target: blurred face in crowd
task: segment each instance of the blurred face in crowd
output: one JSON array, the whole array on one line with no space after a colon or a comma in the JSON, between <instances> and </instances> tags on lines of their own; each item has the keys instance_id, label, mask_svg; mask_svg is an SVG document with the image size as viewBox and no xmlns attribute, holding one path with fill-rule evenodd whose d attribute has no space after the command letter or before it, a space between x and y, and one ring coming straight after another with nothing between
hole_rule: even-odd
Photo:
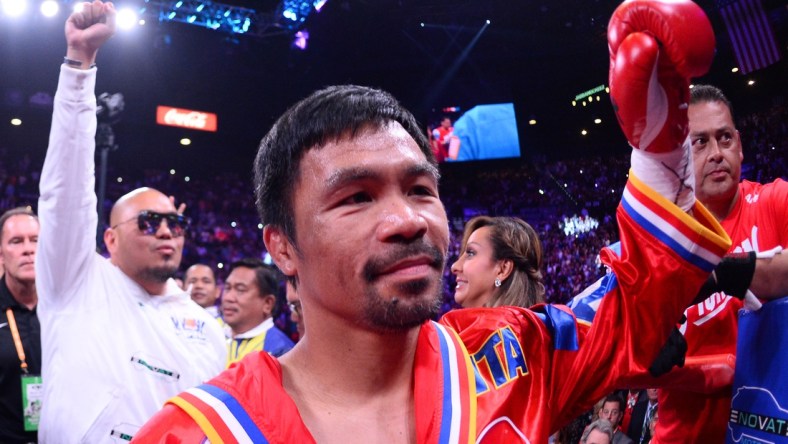
<instances>
[{"instance_id":1,"label":"blurred face in crowd","mask_svg":"<svg viewBox=\"0 0 788 444\"><path fill-rule=\"evenodd\" d=\"M696 188L695 192L699 200L705 204L714 203L723 205L731 203L737 192L741 174L741 165L743 156L739 133L736 129L729 109L723 102L714 101L694 103L689 106L688 113L690 134L695 172Z\"/></svg>"},{"instance_id":2,"label":"blurred face in crowd","mask_svg":"<svg viewBox=\"0 0 788 444\"><path fill-rule=\"evenodd\" d=\"M299 338L302 338L305 332L305 327L303 317L301 311L302 310L300 301L296 289L289 280L286 284L286 299L290 309L290 318L292 322L296 324Z\"/></svg>"},{"instance_id":3,"label":"blurred face in crowd","mask_svg":"<svg viewBox=\"0 0 788 444\"><path fill-rule=\"evenodd\" d=\"M244 333L259 325L272 315L275 303L275 296L271 294L261 294L257 281L255 270L247 267L236 267L230 274L225 282L225 289L222 301L222 313L224 321L231 327L234 334Z\"/></svg>"},{"instance_id":4,"label":"blurred face in crowd","mask_svg":"<svg viewBox=\"0 0 788 444\"><path fill-rule=\"evenodd\" d=\"M210 307L214 305L219 294L219 289L217 285L213 271L209 266L201 264L195 264L188 269L185 276L185 289L191 288L191 297L196 303L204 308Z\"/></svg>"},{"instance_id":5,"label":"blurred face in crowd","mask_svg":"<svg viewBox=\"0 0 788 444\"><path fill-rule=\"evenodd\" d=\"M606 401L603 405L600 411L599 416L601 419L605 419L609 421L614 429L617 427L623 415L622 409L619 403L615 401Z\"/></svg>"},{"instance_id":6,"label":"blurred face in crowd","mask_svg":"<svg viewBox=\"0 0 788 444\"><path fill-rule=\"evenodd\" d=\"M0 233L0 256L5 272L5 278L7 282L14 281L22 285L30 285L35 283L35 273L34 262L39 231L39 224L35 217L24 214L10 216L6 221Z\"/></svg>"},{"instance_id":7,"label":"blurred face in crowd","mask_svg":"<svg viewBox=\"0 0 788 444\"><path fill-rule=\"evenodd\" d=\"M126 274L145 287L145 283L164 283L168 278L173 277L180 264L184 242L184 236L173 232L173 227L169 227L167 220L162 219L154 234L144 234L138 226L138 215L144 210L167 214L177 214L175 207L168 197L156 190L143 188L134 191L120 198L113 208L110 219L111 227L105 232L104 239L113 262Z\"/></svg>"},{"instance_id":8,"label":"blurred face in crowd","mask_svg":"<svg viewBox=\"0 0 788 444\"><path fill-rule=\"evenodd\" d=\"M658 401L659 389L655 388L652 389L647 389L647 397L649 401L653 403Z\"/></svg>"},{"instance_id":9,"label":"blurred face in crowd","mask_svg":"<svg viewBox=\"0 0 788 444\"><path fill-rule=\"evenodd\" d=\"M314 321L350 320L363 328L378 331L405 331L417 326L438 313L440 307L442 271L448 246L448 223L444 208L438 197L437 170L427 159L415 141L399 123L390 122L379 128L363 128L354 138L344 137L306 152L299 164L299 178L294 189L293 206L296 246L289 242L277 228L268 227L264 233L267 248L275 257L279 266L286 274L298 276L298 293L311 329Z\"/></svg>"},{"instance_id":10,"label":"blurred face in crowd","mask_svg":"<svg viewBox=\"0 0 788 444\"><path fill-rule=\"evenodd\" d=\"M593 429L589 434L587 438L584 442L586 444L610 444L610 439L608 435L604 433L597 429Z\"/></svg>"},{"instance_id":11,"label":"blurred face in crowd","mask_svg":"<svg viewBox=\"0 0 788 444\"><path fill-rule=\"evenodd\" d=\"M451 120L448 118L443 118L441 122L441 126L446 129L449 129L451 126Z\"/></svg>"},{"instance_id":12,"label":"blurred face in crowd","mask_svg":"<svg viewBox=\"0 0 788 444\"><path fill-rule=\"evenodd\" d=\"M463 246L461 255L451 267L451 271L456 277L455 301L464 307L479 307L483 306L492 299L496 289L494 282L501 272L502 261L496 261L493 257L493 248L490 238L490 227L484 226L474 231L468 238L467 243Z\"/></svg>"}]
</instances>

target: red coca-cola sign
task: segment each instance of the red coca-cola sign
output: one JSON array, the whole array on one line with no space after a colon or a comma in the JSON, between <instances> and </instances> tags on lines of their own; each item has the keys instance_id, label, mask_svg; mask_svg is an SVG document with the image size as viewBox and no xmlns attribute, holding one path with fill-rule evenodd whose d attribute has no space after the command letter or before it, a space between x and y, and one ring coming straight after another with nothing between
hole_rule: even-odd
<instances>
[{"instance_id":1,"label":"red coca-cola sign","mask_svg":"<svg viewBox=\"0 0 788 444\"><path fill-rule=\"evenodd\" d=\"M157 106L157 124L213 132L217 131L217 115L213 113L191 110L165 106Z\"/></svg>"}]
</instances>

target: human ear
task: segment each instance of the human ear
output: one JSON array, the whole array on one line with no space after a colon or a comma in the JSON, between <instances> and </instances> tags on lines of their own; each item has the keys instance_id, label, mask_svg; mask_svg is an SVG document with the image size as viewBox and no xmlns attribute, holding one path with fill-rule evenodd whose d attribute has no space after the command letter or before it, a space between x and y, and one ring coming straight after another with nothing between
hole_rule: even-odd
<instances>
[{"instance_id":1,"label":"human ear","mask_svg":"<svg viewBox=\"0 0 788 444\"><path fill-rule=\"evenodd\" d=\"M297 273L297 262L296 249L279 227L269 226L265 226L263 232L263 238L267 250L276 264L283 273L288 276L295 276Z\"/></svg>"},{"instance_id":2,"label":"human ear","mask_svg":"<svg viewBox=\"0 0 788 444\"><path fill-rule=\"evenodd\" d=\"M514 267L512 259L504 259L500 261L498 266L499 270L497 276L501 281L505 281L512 273Z\"/></svg>"}]
</instances>

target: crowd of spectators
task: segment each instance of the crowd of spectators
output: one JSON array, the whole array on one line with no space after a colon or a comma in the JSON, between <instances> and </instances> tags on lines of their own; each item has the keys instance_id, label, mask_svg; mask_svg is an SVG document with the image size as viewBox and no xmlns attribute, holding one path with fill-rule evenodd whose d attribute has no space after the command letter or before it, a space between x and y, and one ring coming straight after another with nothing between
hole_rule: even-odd
<instances>
[{"instance_id":1,"label":"crowd of spectators","mask_svg":"<svg viewBox=\"0 0 788 444\"><path fill-rule=\"evenodd\" d=\"M464 222L477 214L520 216L536 229L543 243L544 255L543 273L548 301L562 303L602 275L605 270L598 264L598 254L601 248L617 240L615 210L627 178L629 158L617 156L572 159L553 162L521 162L504 166L480 163L460 169L444 168L440 194L448 212L452 239L448 263L457 260ZM244 257L266 258L262 238L262 229L254 205L251 182L246 173L221 173L210 179L187 178L173 171L143 171L136 177L123 177L120 182L110 169L104 204L104 221L113 202L124 193L140 186L151 186L187 204L186 214L193 220L185 245L182 270L195 263L208 264L215 269L220 280L226 277L225 266ZM763 112L743 116L737 123L741 132L745 156L744 178L764 182L786 176L786 142L788 131L785 106L780 105ZM26 204L36 208L38 196L38 183L42 159L34 159L27 155L15 157L0 145L0 211ZM589 231L566 234L563 224L564 217L593 218L599 225ZM453 300L454 278L446 267L444 311L455 307Z\"/></svg>"}]
</instances>

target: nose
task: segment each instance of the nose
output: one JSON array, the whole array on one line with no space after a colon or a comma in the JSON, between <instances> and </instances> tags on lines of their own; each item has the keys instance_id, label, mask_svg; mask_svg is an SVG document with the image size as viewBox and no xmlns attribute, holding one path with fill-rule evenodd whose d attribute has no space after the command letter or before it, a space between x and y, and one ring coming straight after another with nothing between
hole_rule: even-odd
<instances>
[{"instance_id":1,"label":"nose","mask_svg":"<svg viewBox=\"0 0 788 444\"><path fill-rule=\"evenodd\" d=\"M707 158L714 161L719 161L722 157L722 150L717 139L712 136L707 143L708 146L707 151Z\"/></svg>"},{"instance_id":2,"label":"nose","mask_svg":"<svg viewBox=\"0 0 788 444\"><path fill-rule=\"evenodd\" d=\"M35 254L37 246L37 243L29 240L25 240L24 245L24 249L23 254L31 255Z\"/></svg>"},{"instance_id":3,"label":"nose","mask_svg":"<svg viewBox=\"0 0 788 444\"><path fill-rule=\"evenodd\" d=\"M407 196L399 196L390 198L386 204L386 209L383 213L383 220L379 228L379 237L381 241L388 242L398 242L416 239L424 236L427 231L428 227L427 221L413 202L409 201Z\"/></svg>"},{"instance_id":4,"label":"nose","mask_svg":"<svg viewBox=\"0 0 788 444\"><path fill-rule=\"evenodd\" d=\"M163 218L162 219L156 232L156 237L159 238L169 239L174 237L172 232L168 224L167 219Z\"/></svg>"},{"instance_id":5,"label":"nose","mask_svg":"<svg viewBox=\"0 0 788 444\"><path fill-rule=\"evenodd\" d=\"M450 269L453 274L457 276L461 269L461 261L463 260L463 256L462 255L451 265Z\"/></svg>"}]
</instances>

